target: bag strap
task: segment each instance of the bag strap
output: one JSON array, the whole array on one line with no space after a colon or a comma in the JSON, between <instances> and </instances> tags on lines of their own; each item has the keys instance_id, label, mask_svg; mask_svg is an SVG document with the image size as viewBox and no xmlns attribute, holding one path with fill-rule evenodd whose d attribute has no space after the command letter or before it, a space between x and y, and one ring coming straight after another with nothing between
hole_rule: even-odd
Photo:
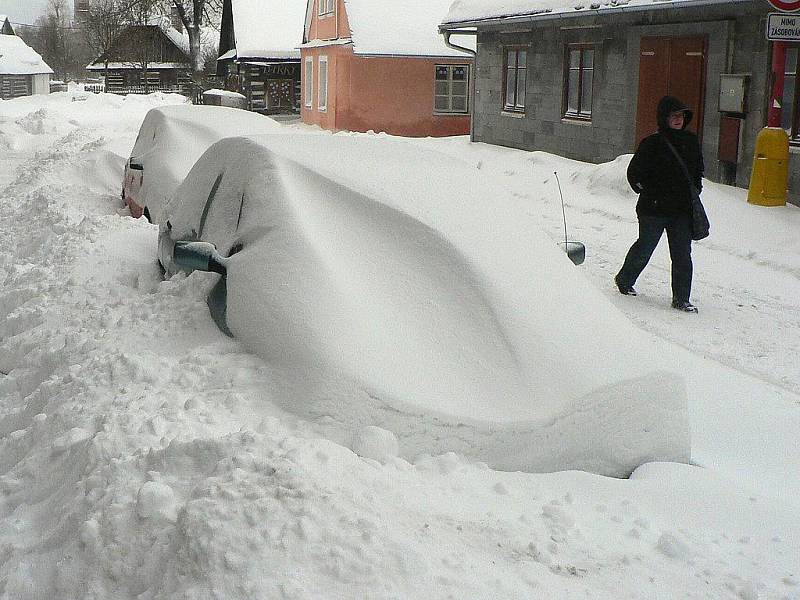
<instances>
[{"instance_id":1,"label":"bag strap","mask_svg":"<svg viewBox=\"0 0 800 600\"><path fill-rule=\"evenodd\" d=\"M671 151L675 157L684 175L691 187L697 189L688 171L688 169L683 159L677 151L673 145L666 136L662 132L661 136L664 141Z\"/></svg>"}]
</instances>

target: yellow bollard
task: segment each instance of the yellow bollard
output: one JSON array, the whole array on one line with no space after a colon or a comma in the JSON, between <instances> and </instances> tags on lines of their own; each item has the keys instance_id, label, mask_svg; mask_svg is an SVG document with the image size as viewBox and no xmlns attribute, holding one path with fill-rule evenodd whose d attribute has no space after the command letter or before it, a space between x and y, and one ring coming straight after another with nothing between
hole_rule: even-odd
<instances>
[{"instance_id":1,"label":"yellow bollard","mask_svg":"<svg viewBox=\"0 0 800 600\"><path fill-rule=\"evenodd\" d=\"M757 137L748 196L748 203L764 206L785 206L788 192L788 176L789 138L785 131L778 127L765 127L759 133Z\"/></svg>"}]
</instances>

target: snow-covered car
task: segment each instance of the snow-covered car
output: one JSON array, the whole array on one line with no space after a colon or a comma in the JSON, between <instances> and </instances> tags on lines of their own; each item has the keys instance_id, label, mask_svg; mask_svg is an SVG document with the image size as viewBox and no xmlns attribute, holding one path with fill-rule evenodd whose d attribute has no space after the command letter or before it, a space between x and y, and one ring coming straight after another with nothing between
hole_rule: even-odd
<instances>
[{"instance_id":1,"label":"snow-covered car","mask_svg":"<svg viewBox=\"0 0 800 600\"><path fill-rule=\"evenodd\" d=\"M149 111L142 123L130 156L125 165L122 189L122 200L130 209L131 215L136 218L143 216L157 223L161 208L203 152L211 145L224 137L264 133L277 130L282 126L272 119L252 112L217 106L174 105L154 108Z\"/></svg>"},{"instance_id":2,"label":"snow-covered car","mask_svg":"<svg viewBox=\"0 0 800 600\"><path fill-rule=\"evenodd\" d=\"M348 427L374 425L396 433L403 457L457 450L501 469L542 471L575 468L622 477L649 460L689 461L690 446L684 380L664 366L657 344L628 321L584 276L539 228L529 206L487 182L476 168L401 141L380 136L278 134L222 140L209 148L192 169L167 206L159 235L159 258L168 274L198 270L221 273L208 300L217 323L273 367L275 379L299 388L306 402L288 408L328 428L333 439L346 438ZM582 431L580 440L568 432Z\"/></svg>"}]
</instances>

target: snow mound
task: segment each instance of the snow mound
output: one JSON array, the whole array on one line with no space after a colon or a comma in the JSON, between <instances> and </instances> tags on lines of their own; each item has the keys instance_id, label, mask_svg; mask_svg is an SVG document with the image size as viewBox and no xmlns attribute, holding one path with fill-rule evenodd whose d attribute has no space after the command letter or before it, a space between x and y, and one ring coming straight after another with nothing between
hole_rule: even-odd
<instances>
[{"instance_id":1,"label":"snow mound","mask_svg":"<svg viewBox=\"0 0 800 600\"><path fill-rule=\"evenodd\" d=\"M621 155L614 160L582 169L586 187L593 193L600 195L610 194L635 200L636 196L632 191L627 180L627 169L632 155Z\"/></svg>"},{"instance_id":2,"label":"snow mound","mask_svg":"<svg viewBox=\"0 0 800 600\"><path fill-rule=\"evenodd\" d=\"M209 318L205 300L217 276L199 272L162 281L153 255L158 231L151 224L116 213L120 200L82 185L84 159L99 165L128 154L148 106L92 108L90 103L41 96L0 103L0 132L24 143L3 159L19 176L2 194L0 231L0 597L5 599L250 600L256 598L414 600L461 598L478 600L691 598L796 599L799 589L797 395L748 375L747 349L762 354L774 379L796 388L797 277L793 277L800 212L794 207L767 209L746 204L746 191L709 184L706 198L719 212L712 255L699 245L698 293L707 300L700 319L679 319L662 297L621 298L612 287L609 271L623 254L636 224L613 219L633 211L627 196L595 197L575 178L576 208L585 208L590 252L585 266L568 272L591 276L602 293L638 319L695 349L655 346L653 356L673 356L689 383L696 457L705 466L648 462L625 481L574 471L545 474L501 472L458 452L424 455L412 461L390 456L385 462L355 454L393 453L391 437L374 426L395 409L385 403L373 411L364 388L302 378L252 354L239 341L224 337ZM526 153L459 140L417 140L427 148L448 146L459 163L483 165L481 173L498 191L509 179L528 204L518 215L560 213L560 207L538 200L553 193L541 182L564 163L542 160L532 178ZM419 192L418 178L439 181L440 162L405 172L406 186L381 171L388 188ZM45 106L56 136L25 134L13 121ZM448 431L429 429L426 418L409 415L397 446ZM572 361L553 361L547 367L580 378L591 354L579 347ZM461 192L445 179L442 193L419 201L434 214ZM583 308L599 322L609 317L607 305L590 296ZM310 422L295 416L312 396L323 410ZM341 415L342 443L317 438ZM517 263L550 251L518 242ZM570 310L564 310L555 327L573 342ZM579 426L564 425L566 441L585 438ZM702 355L721 356L737 369L715 365ZM657 386L658 373L645 368L637 376L654 376L642 386ZM595 347L598 366L608 366L605 347ZM366 406L355 422L344 423L350 409ZM751 345L730 347L738 329ZM498 234L492 242L507 260L509 251ZM659 404L646 397L633 413ZM496 191L487 203L512 201ZM548 350L546 335L530 342ZM341 178L360 174L347 164ZM719 315L729 308L738 315L727 320ZM631 368L624 347L618 361ZM572 401L558 415L575 414ZM496 397L496 415L508 407ZM467 431L473 425L460 423L452 431ZM591 408L574 422L592 419ZM464 210L454 224L464 228Z\"/></svg>"},{"instance_id":3,"label":"snow mound","mask_svg":"<svg viewBox=\"0 0 800 600\"><path fill-rule=\"evenodd\" d=\"M283 407L314 421L330 437L348 445L357 431L372 425L395 433L402 458L455 451L503 469L547 471L572 468L623 476L646 460L688 460L690 449L684 381L660 360L656 343L636 329L589 283L512 197L488 201L496 191L483 185L475 170L455 164L444 156L387 138L343 136L274 135L223 140L208 149L180 186L167 212L172 240L199 238L215 243L223 254L241 246L230 262L227 279L227 324L239 340L284 375L279 378L294 389L280 397L305 399ZM410 177L424 163L437 177Z\"/></svg>"},{"instance_id":4,"label":"snow mound","mask_svg":"<svg viewBox=\"0 0 800 600\"><path fill-rule=\"evenodd\" d=\"M353 451L360 456L376 460L380 462L385 462L393 458L398 456L399 448L397 437L390 431L374 426L368 426L359 430L356 434L353 443Z\"/></svg>"},{"instance_id":5,"label":"snow mound","mask_svg":"<svg viewBox=\"0 0 800 600\"><path fill-rule=\"evenodd\" d=\"M119 195L124 168L125 158L107 149L99 149L88 153L84 161L80 164L82 180L89 188L95 191L108 193L112 191Z\"/></svg>"},{"instance_id":6,"label":"snow mound","mask_svg":"<svg viewBox=\"0 0 800 600\"><path fill-rule=\"evenodd\" d=\"M50 129L51 123L47 109L43 108L28 114L24 117L17 120L16 122L19 127L26 132L32 135L40 135L46 133L52 132L55 130L51 128Z\"/></svg>"}]
</instances>

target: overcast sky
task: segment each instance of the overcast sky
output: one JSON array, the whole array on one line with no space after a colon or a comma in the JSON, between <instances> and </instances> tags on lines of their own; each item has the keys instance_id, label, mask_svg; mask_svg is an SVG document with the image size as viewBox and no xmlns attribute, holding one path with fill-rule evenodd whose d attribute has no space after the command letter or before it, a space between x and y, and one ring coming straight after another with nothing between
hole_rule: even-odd
<instances>
[{"instance_id":1,"label":"overcast sky","mask_svg":"<svg viewBox=\"0 0 800 600\"><path fill-rule=\"evenodd\" d=\"M18 23L33 24L36 18L40 16L46 12L47 0L0 0L0 14L5 14L12 23ZM67 3L71 9L72 4L71 0Z\"/></svg>"}]
</instances>

